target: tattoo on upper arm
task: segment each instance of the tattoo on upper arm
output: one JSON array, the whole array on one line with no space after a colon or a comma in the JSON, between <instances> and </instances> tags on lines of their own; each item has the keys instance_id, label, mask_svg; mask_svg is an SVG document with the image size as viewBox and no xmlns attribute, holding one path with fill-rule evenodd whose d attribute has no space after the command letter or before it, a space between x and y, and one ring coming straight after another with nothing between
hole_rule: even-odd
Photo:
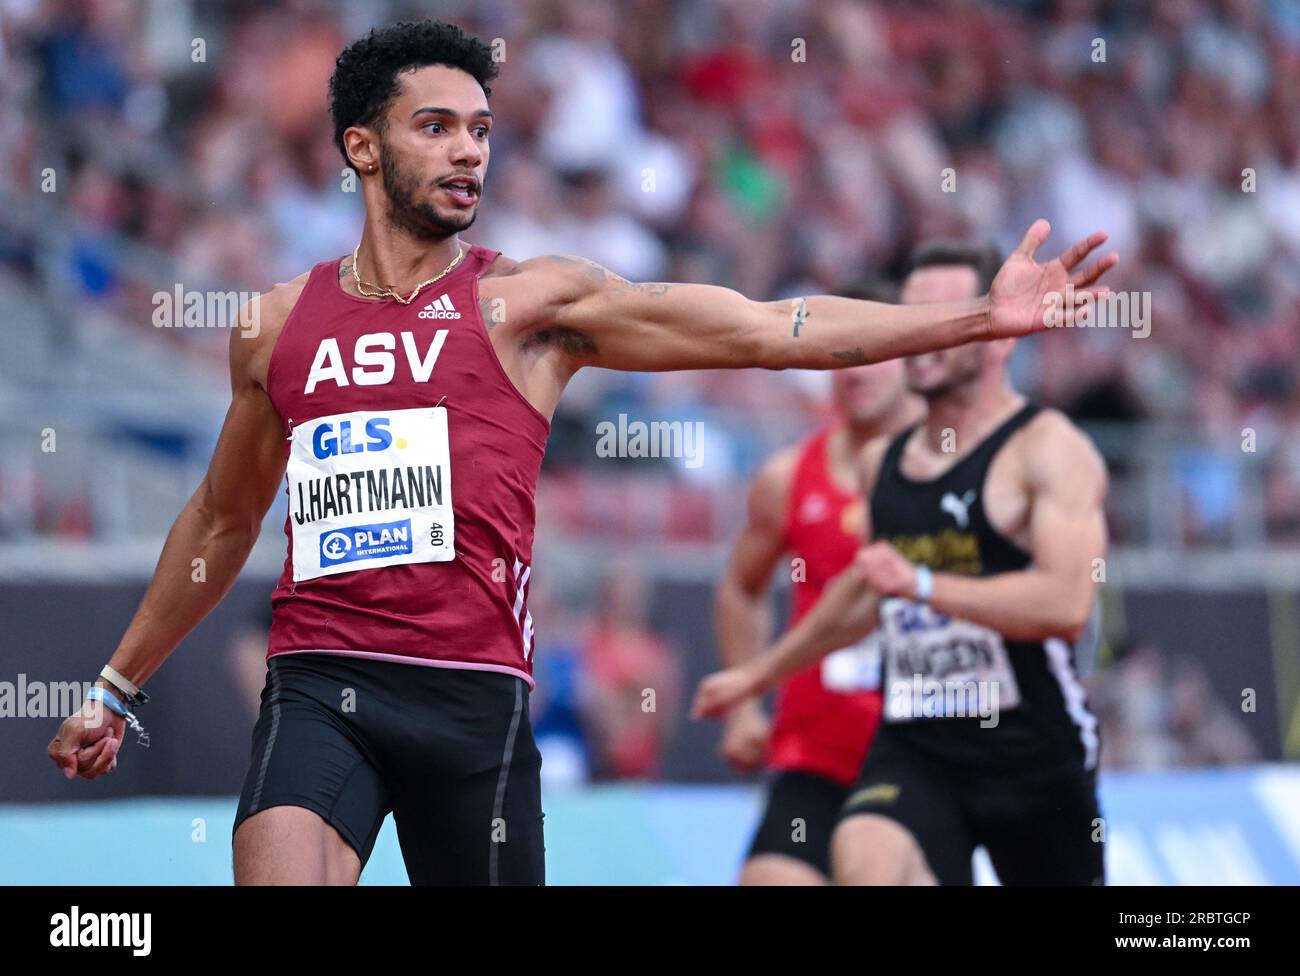
<instances>
[{"instance_id":1,"label":"tattoo on upper arm","mask_svg":"<svg viewBox=\"0 0 1300 976\"><path fill-rule=\"evenodd\" d=\"M829 354L834 358L853 366L868 364L868 360L865 351L862 347L856 347L850 350L846 350L834 351Z\"/></svg>"},{"instance_id":2,"label":"tattoo on upper arm","mask_svg":"<svg viewBox=\"0 0 1300 976\"><path fill-rule=\"evenodd\" d=\"M794 308L793 315L793 334L796 339L799 335L800 327L807 321L810 316L806 308L806 298L799 298Z\"/></svg>"},{"instance_id":3,"label":"tattoo on upper arm","mask_svg":"<svg viewBox=\"0 0 1300 976\"><path fill-rule=\"evenodd\" d=\"M535 265L542 264L567 269L578 269L587 283L598 286L610 284L631 287L631 282L612 272L597 263L584 258L558 255L549 255L536 258L529 263Z\"/></svg>"},{"instance_id":4,"label":"tattoo on upper arm","mask_svg":"<svg viewBox=\"0 0 1300 976\"><path fill-rule=\"evenodd\" d=\"M582 279L597 297L612 299L635 294L653 298L663 296L679 286L675 283L655 282L638 283L630 281L595 262L576 256L552 255L533 259L528 263L534 267L540 264L580 272ZM542 345L555 347L568 355L576 357L589 357L598 353L598 345L590 335L578 329L560 326L552 326L534 331L524 339L524 348ZM481 300L480 307L484 312L484 322L489 321L485 305Z\"/></svg>"},{"instance_id":5,"label":"tattoo on upper arm","mask_svg":"<svg viewBox=\"0 0 1300 976\"><path fill-rule=\"evenodd\" d=\"M632 282L597 263L584 258L564 256L555 256L537 259L566 267L580 269L585 279L591 284L600 288L605 295L619 295L635 292L652 297L662 296L678 286L674 283L654 282L637 283Z\"/></svg>"},{"instance_id":6,"label":"tattoo on upper arm","mask_svg":"<svg viewBox=\"0 0 1300 976\"><path fill-rule=\"evenodd\" d=\"M678 286L672 283L654 282L656 283L639 283L634 285L633 288L650 297L661 297Z\"/></svg>"},{"instance_id":7,"label":"tattoo on upper arm","mask_svg":"<svg viewBox=\"0 0 1300 976\"><path fill-rule=\"evenodd\" d=\"M480 297L478 301L480 316L486 331L490 333L493 329L496 323L492 301L486 298Z\"/></svg>"}]
</instances>

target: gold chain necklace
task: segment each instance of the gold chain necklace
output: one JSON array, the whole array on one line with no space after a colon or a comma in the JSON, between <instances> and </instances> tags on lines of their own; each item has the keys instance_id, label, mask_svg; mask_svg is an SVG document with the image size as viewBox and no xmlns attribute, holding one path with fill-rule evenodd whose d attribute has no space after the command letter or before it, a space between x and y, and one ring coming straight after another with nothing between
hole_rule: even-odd
<instances>
[{"instance_id":1,"label":"gold chain necklace","mask_svg":"<svg viewBox=\"0 0 1300 976\"><path fill-rule=\"evenodd\" d=\"M408 297L404 298L391 287L376 285L363 282L359 275L358 264L359 242L353 252L352 273L358 291L365 297L394 299L400 303L409 305L422 289L440 280L456 268L468 252L458 244L458 253L451 263L438 274L417 285Z\"/></svg>"}]
</instances>

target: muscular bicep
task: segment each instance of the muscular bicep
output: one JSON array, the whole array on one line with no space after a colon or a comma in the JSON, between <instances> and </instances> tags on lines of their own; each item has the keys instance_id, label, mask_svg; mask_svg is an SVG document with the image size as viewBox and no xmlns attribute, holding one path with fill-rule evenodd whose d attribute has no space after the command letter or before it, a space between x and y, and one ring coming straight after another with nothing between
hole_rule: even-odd
<instances>
[{"instance_id":1,"label":"muscular bicep","mask_svg":"<svg viewBox=\"0 0 1300 976\"><path fill-rule=\"evenodd\" d=\"M1100 561L1104 558L1107 544L1107 530L1104 512L1107 478L1104 464L1089 441L1078 431L1070 428L1070 436L1058 438L1050 451L1044 453L1037 462L1030 526L1030 539L1035 567L1057 576L1082 598L1084 593L1090 601Z\"/></svg>"},{"instance_id":2,"label":"muscular bicep","mask_svg":"<svg viewBox=\"0 0 1300 976\"><path fill-rule=\"evenodd\" d=\"M633 283L583 258L546 258L525 262L547 278L547 292L553 296L549 314L537 330L535 336L564 350L576 366L589 365L632 371L659 371L750 366L759 364L767 330L777 326L780 314L771 303L754 302L732 289L707 284Z\"/></svg>"},{"instance_id":3,"label":"muscular bicep","mask_svg":"<svg viewBox=\"0 0 1300 976\"><path fill-rule=\"evenodd\" d=\"M274 500L283 478L287 459L282 422L265 390L253 378L253 362L267 350L257 345L257 340L235 330L231 339L231 400L203 482L197 495L204 510L221 519L237 523L260 522ZM272 341L269 335L262 342Z\"/></svg>"},{"instance_id":4,"label":"muscular bicep","mask_svg":"<svg viewBox=\"0 0 1300 976\"><path fill-rule=\"evenodd\" d=\"M748 495L746 524L734 548L727 574L732 583L751 596L760 596L767 587L773 571L786 551L785 512L795 459L793 454L787 453L773 458L763 467L755 478Z\"/></svg>"},{"instance_id":5,"label":"muscular bicep","mask_svg":"<svg viewBox=\"0 0 1300 976\"><path fill-rule=\"evenodd\" d=\"M274 501L284 474L286 462L280 420L265 392L255 384L234 392L200 492L204 508L224 519L237 522L260 521Z\"/></svg>"}]
</instances>

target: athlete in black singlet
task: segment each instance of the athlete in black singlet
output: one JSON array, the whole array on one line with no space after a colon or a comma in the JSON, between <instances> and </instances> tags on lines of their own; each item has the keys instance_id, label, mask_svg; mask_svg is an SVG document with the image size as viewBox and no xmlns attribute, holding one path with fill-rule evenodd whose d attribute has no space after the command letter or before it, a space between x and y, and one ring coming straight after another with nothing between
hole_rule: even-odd
<instances>
[{"instance_id":1,"label":"athlete in black singlet","mask_svg":"<svg viewBox=\"0 0 1300 976\"><path fill-rule=\"evenodd\" d=\"M873 750L845 804L843 816L876 812L900 822L915 837L936 879L943 883L970 883L973 848L984 845L1004 883L1099 883L1103 875L1101 835L1094 776L1100 745L1096 720L1089 712L1074 668L1074 647L1064 639L1012 640L994 630L949 616L922 602L894 596L881 602L879 619L891 650L886 677L885 716ZM1009 440L1043 414L1039 407L1026 403L944 473L930 480L914 480L901 471L901 456L915 429L898 436L887 448L870 500L872 535L931 572L985 577L1028 570L1033 556L991 524L984 506L990 468Z\"/></svg>"},{"instance_id":2,"label":"athlete in black singlet","mask_svg":"<svg viewBox=\"0 0 1300 976\"><path fill-rule=\"evenodd\" d=\"M697 699L696 714L717 714L846 642L878 629L885 652L883 721L857 782L850 792L831 846L835 880L848 883L970 883L972 851L984 845L1002 882L1013 884L1093 884L1102 882L1104 828L1096 801L1097 728L1075 673L1073 647L1093 618L1095 579L1105 542L1105 468L1089 440L1059 413L1026 403L1005 381L1010 342L911 357L906 362L909 387L927 400L927 420L896 438L869 443L862 456L863 489L870 499L866 545L852 568L829 585L818 605L765 656L705 680ZM952 298L977 289L997 257L980 249L946 246L919 253L902 293L905 303Z\"/></svg>"}]
</instances>

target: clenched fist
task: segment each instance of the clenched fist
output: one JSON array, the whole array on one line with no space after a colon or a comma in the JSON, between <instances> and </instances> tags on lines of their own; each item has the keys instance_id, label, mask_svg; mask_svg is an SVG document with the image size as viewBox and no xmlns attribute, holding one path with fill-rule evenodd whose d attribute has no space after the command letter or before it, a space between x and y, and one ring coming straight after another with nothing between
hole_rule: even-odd
<instances>
[{"instance_id":1,"label":"clenched fist","mask_svg":"<svg viewBox=\"0 0 1300 976\"><path fill-rule=\"evenodd\" d=\"M744 771L755 769L765 762L770 744L771 723L758 700L750 699L735 708L727 715L721 747L721 754L732 766Z\"/></svg>"},{"instance_id":2,"label":"clenched fist","mask_svg":"<svg viewBox=\"0 0 1300 976\"><path fill-rule=\"evenodd\" d=\"M91 780L116 768L116 759L125 731L125 719L106 709L101 702L87 700L79 711L66 719L47 749L47 753L68 779L78 776Z\"/></svg>"},{"instance_id":3,"label":"clenched fist","mask_svg":"<svg viewBox=\"0 0 1300 976\"><path fill-rule=\"evenodd\" d=\"M875 542L861 549L855 557L854 566L861 579L879 595L915 599L917 591L917 580L916 567L887 542Z\"/></svg>"},{"instance_id":4,"label":"clenched fist","mask_svg":"<svg viewBox=\"0 0 1300 976\"><path fill-rule=\"evenodd\" d=\"M736 666L707 676L701 683L697 691L692 710L692 718L720 718L736 706L761 692L761 680L748 666Z\"/></svg>"}]
</instances>

